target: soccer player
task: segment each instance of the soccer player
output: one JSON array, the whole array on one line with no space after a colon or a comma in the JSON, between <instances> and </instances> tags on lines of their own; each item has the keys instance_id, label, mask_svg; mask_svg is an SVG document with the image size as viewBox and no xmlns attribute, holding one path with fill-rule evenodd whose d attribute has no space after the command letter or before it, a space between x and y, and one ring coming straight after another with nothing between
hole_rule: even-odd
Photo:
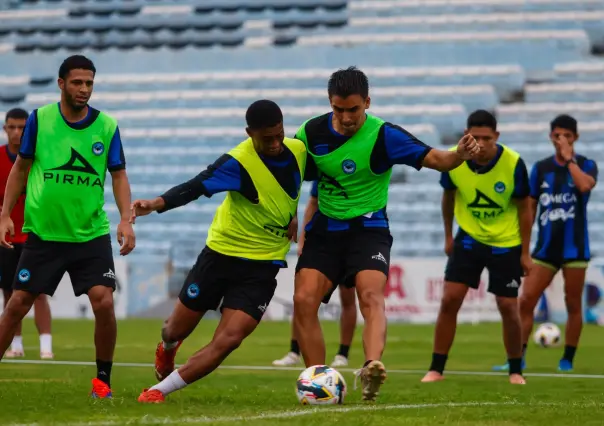
<instances>
[{"instance_id":1,"label":"soccer player","mask_svg":"<svg viewBox=\"0 0 604 426\"><path fill-rule=\"evenodd\" d=\"M7 233L14 237L14 225L10 215L19 197L23 192L28 171L24 231L29 235L23 248L13 286L14 292L0 319L0 359L4 354L19 323L40 294L53 295L63 275L69 273L75 296L87 294L95 316L95 336L97 376L92 382L92 397L111 398L110 377L116 338L116 326L113 295L116 286L109 221L104 209L104 184L107 171L111 173L115 199L122 218L116 230L121 255L128 255L136 244L130 217L130 188L125 168L125 162L119 130L115 119L87 104L94 89L95 65L87 57L76 55L65 59L58 71L58 85L61 92L60 102L47 105L33 111L27 120L18 157L10 173L0 216L0 243L7 248L15 247L6 238Z\"/></svg>"},{"instance_id":2,"label":"soccer player","mask_svg":"<svg viewBox=\"0 0 604 426\"><path fill-rule=\"evenodd\" d=\"M577 122L572 116L560 115L550 123L550 138L555 148L555 154L536 163L531 170L530 181L530 202L533 220L537 217L538 239L532 255L535 266L530 276L525 280L519 302L522 325L523 351L524 355L533 327L534 311L539 299L558 271L563 270L565 299L568 316L566 326L564 355L559 362L559 371L567 372L572 371L574 358L582 329L583 314L582 301L586 271L590 257L590 251L587 220L587 206L591 192L596 185L598 170L596 162L581 155L575 153L574 147L579 137Z\"/></svg>"},{"instance_id":3,"label":"soccer player","mask_svg":"<svg viewBox=\"0 0 604 426\"><path fill-rule=\"evenodd\" d=\"M133 204L133 220L156 211L160 213L182 206L202 196L210 197L219 192L227 192L226 200L218 208L208 234L206 245L187 277L173 311L165 323L162 332L162 341L157 345L155 362L156 376L162 382L141 393L137 401L145 403L163 402L166 396L208 375L226 359L258 325L274 294L278 270L286 265L285 261L292 240L297 241L297 212L301 183L304 177L307 154L303 142L284 137L283 116L277 104L268 100L259 100L250 105L246 113L247 133L249 137L194 178L169 190L161 196L151 200L136 200ZM194 329L207 310L219 310L223 313L211 342L192 356L182 367L174 372L174 357L181 343Z\"/></svg>"},{"instance_id":4,"label":"soccer player","mask_svg":"<svg viewBox=\"0 0 604 426\"><path fill-rule=\"evenodd\" d=\"M406 164L419 170L423 166L441 171L453 170L480 150L471 135L465 135L459 142L456 151L443 151L432 149L401 128L365 112L370 107L369 86L366 74L354 67L334 72L328 81L328 93L332 112L308 120L297 131L296 138L305 142L309 155L309 169L315 167L318 171L318 212L306 229L304 249L297 263L294 298L294 318L297 335L306 366L325 364L325 345L318 316L318 312L321 302L327 303L335 286L342 283L356 287L361 312L365 321L363 336L365 363L359 371L363 386L363 399L373 401L386 377L385 368L381 361L386 337L386 323L384 291L389 271L389 260L392 241L386 211L389 184L393 165Z\"/></svg>"},{"instance_id":5,"label":"soccer player","mask_svg":"<svg viewBox=\"0 0 604 426\"><path fill-rule=\"evenodd\" d=\"M499 134L495 117L487 111L479 110L468 116L466 134L471 134L481 146L481 154L477 159L467 162L460 167L441 176L441 185L444 189L442 200L442 210L445 233L445 252L449 257L445 272L445 288L436 324L431 367L422 382L432 382L442 380L446 362L456 333L457 315L469 288L478 288L484 267L489 271L489 284L488 291L494 294L502 318L504 340L509 362L509 379L511 384L524 384L521 365L522 350L517 298L522 276L528 274L532 265L529 250L532 224L529 197L528 173L525 164L517 152L497 143ZM454 216L459 227L457 234L453 238L453 220Z\"/></svg>"},{"instance_id":6,"label":"soccer player","mask_svg":"<svg viewBox=\"0 0 604 426\"><path fill-rule=\"evenodd\" d=\"M357 317L356 295L354 287L339 286L339 291L341 304L340 323L340 344L338 352L330 365L335 368L348 366L349 353L356 327ZM302 253L305 236L305 228L315 215L318 210L318 181L314 181L311 190L311 196L308 202L304 215L304 219L302 231L299 238L298 247L298 257ZM290 351L283 358L273 361L273 366L292 366L301 362L299 344L297 340L295 330L292 323L292 338L290 344Z\"/></svg>"},{"instance_id":7,"label":"soccer player","mask_svg":"<svg viewBox=\"0 0 604 426\"><path fill-rule=\"evenodd\" d=\"M24 220L25 192L19 196L11 217L15 225L15 236L9 239L14 247L10 249L0 246L0 286L3 291L5 309L12 294L12 286L18 263L27 235L22 230ZM7 112L5 119L4 130L7 136L8 144L0 147L0 200L3 201L5 189L9 174L16 160L21 142L22 133L29 115L24 109L16 108ZM52 359L51 312L46 294L41 294L34 300L34 313L35 323L40 336L40 359ZM5 358L13 358L24 357L21 322L19 322L15 331L10 350L5 353Z\"/></svg>"}]
</instances>

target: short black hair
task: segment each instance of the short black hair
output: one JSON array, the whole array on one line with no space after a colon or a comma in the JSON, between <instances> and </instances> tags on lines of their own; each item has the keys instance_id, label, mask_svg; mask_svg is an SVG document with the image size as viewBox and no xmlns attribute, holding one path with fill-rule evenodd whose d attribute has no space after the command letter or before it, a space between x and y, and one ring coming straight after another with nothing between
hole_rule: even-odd
<instances>
[{"instance_id":1,"label":"short black hair","mask_svg":"<svg viewBox=\"0 0 604 426\"><path fill-rule=\"evenodd\" d=\"M467 129L474 127L490 127L493 131L497 131L497 121L494 115L490 112L486 110L476 110L469 115L467 121Z\"/></svg>"},{"instance_id":2,"label":"short black hair","mask_svg":"<svg viewBox=\"0 0 604 426\"><path fill-rule=\"evenodd\" d=\"M82 55L74 55L65 59L59 68L58 77L64 79L68 75L70 71L77 69L89 70L96 74L96 69L92 61L88 58Z\"/></svg>"},{"instance_id":3,"label":"short black hair","mask_svg":"<svg viewBox=\"0 0 604 426\"><path fill-rule=\"evenodd\" d=\"M369 94L369 84L367 76L360 70L354 66L351 66L346 69L340 69L332 74L328 82L328 94L330 98L333 96L338 96L344 98L353 95L359 95L365 100Z\"/></svg>"},{"instance_id":4,"label":"short black hair","mask_svg":"<svg viewBox=\"0 0 604 426\"><path fill-rule=\"evenodd\" d=\"M10 119L20 119L27 120L29 116L28 112L25 110L21 108L13 108L6 113L5 118L5 122L9 120Z\"/></svg>"},{"instance_id":5,"label":"short black hair","mask_svg":"<svg viewBox=\"0 0 604 426\"><path fill-rule=\"evenodd\" d=\"M574 133L575 135L578 134L578 127L576 119L569 115L564 114L558 116L551 121L550 126L551 131L553 132L555 128L559 128L563 129L568 130Z\"/></svg>"},{"instance_id":6,"label":"short black hair","mask_svg":"<svg viewBox=\"0 0 604 426\"><path fill-rule=\"evenodd\" d=\"M283 115L281 109L274 101L268 100L257 100L249 106L246 112L246 120L247 126L251 129L258 129L262 128L273 127L283 122Z\"/></svg>"}]
</instances>

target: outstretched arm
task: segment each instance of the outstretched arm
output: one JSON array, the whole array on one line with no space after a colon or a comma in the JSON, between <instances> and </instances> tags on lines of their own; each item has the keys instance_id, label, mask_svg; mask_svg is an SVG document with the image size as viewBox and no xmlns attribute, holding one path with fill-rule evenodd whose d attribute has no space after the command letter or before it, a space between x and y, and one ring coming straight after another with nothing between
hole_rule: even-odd
<instances>
[{"instance_id":1,"label":"outstretched arm","mask_svg":"<svg viewBox=\"0 0 604 426\"><path fill-rule=\"evenodd\" d=\"M448 150L446 151L433 149L425 156L422 166L442 172L450 171L460 166L463 162L472 158L480 152L480 149L475 140L471 135L467 134L459 141L456 150Z\"/></svg>"}]
</instances>

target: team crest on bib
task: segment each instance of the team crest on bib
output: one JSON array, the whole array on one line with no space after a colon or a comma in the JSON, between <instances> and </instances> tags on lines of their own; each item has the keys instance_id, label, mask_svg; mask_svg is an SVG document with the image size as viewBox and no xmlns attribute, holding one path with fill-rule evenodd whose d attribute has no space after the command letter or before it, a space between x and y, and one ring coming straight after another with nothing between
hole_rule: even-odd
<instances>
[{"instance_id":1,"label":"team crest on bib","mask_svg":"<svg viewBox=\"0 0 604 426\"><path fill-rule=\"evenodd\" d=\"M345 174L351 174L355 172L356 170L356 164L353 160L347 159L342 162L342 169Z\"/></svg>"},{"instance_id":2,"label":"team crest on bib","mask_svg":"<svg viewBox=\"0 0 604 426\"><path fill-rule=\"evenodd\" d=\"M499 181L494 185L494 189L497 193L501 193L500 194L504 192L506 188L505 184L503 182Z\"/></svg>"},{"instance_id":3,"label":"team crest on bib","mask_svg":"<svg viewBox=\"0 0 604 426\"><path fill-rule=\"evenodd\" d=\"M99 156L103 154L104 152L104 144L101 142L95 142L92 147L92 151L94 155Z\"/></svg>"}]
</instances>

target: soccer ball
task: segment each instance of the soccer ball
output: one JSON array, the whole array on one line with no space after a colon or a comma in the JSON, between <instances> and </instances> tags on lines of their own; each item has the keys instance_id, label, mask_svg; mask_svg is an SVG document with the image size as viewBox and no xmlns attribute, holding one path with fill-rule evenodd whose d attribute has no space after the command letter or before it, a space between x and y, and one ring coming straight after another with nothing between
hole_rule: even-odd
<instances>
[{"instance_id":1,"label":"soccer ball","mask_svg":"<svg viewBox=\"0 0 604 426\"><path fill-rule=\"evenodd\" d=\"M560 341L561 334L560 330L556 324L550 323L545 323L540 325L533 335L535 343L543 347L548 347L557 346Z\"/></svg>"},{"instance_id":2,"label":"soccer ball","mask_svg":"<svg viewBox=\"0 0 604 426\"><path fill-rule=\"evenodd\" d=\"M296 394L301 404L306 405L316 405L343 404L347 389L347 385L342 375L334 369L326 365L315 365L304 370L299 376L296 383Z\"/></svg>"}]
</instances>

